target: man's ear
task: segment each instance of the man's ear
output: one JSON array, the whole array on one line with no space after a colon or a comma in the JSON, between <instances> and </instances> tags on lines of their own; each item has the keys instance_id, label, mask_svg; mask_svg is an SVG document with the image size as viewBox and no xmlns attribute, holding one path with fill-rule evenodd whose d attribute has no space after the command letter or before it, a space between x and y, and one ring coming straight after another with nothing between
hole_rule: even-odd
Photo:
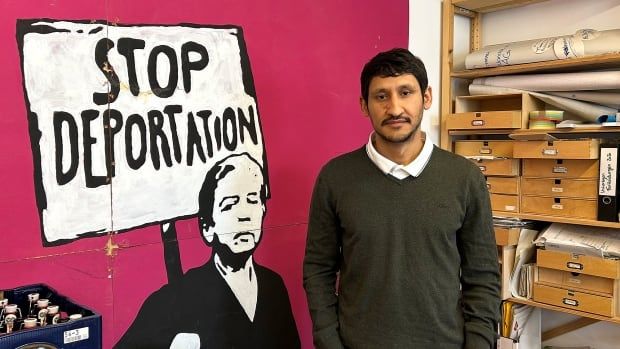
<instances>
[{"instance_id":1,"label":"man's ear","mask_svg":"<svg viewBox=\"0 0 620 349\"><path fill-rule=\"evenodd\" d=\"M360 97L360 107L363 114L368 117L369 115L367 101L362 97Z\"/></svg>"},{"instance_id":2,"label":"man's ear","mask_svg":"<svg viewBox=\"0 0 620 349\"><path fill-rule=\"evenodd\" d=\"M429 85L423 95L424 104L423 105L425 110L427 110L431 107L432 103L432 90L430 86Z\"/></svg>"}]
</instances>

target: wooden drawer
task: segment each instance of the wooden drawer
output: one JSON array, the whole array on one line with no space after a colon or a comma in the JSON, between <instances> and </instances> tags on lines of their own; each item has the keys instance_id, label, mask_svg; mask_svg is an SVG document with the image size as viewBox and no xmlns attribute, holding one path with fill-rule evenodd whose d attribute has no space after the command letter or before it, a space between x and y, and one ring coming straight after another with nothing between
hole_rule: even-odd
<instances>
[{"instance_id":1,"label":"wooden drawer","mask_svg":"<svg viewBox=\"0 0 620 349\"><path fill-rule=\"evenodd\" d=\"M472 141L464 140L455 142L455 153L464 156L485 156L502 157L513 158L513 145L514 141Z\"/></svg>"},{"instance_id":2,"label":"wooden drawer","mask_svg":"<svg viewBox=\"0 0 620 349\"><path fill-rule=\"evenodd\" d=\"M599 160L563 160L523 159L523 177L542 177L565 178L592 178L597 179L599 174Z\"/></svg>"},{"instance_id":3,"label":"wooden drawer","mask_svg":"<svg viewBox=\"0 0 620 349\"><path fill-rule=\"evenodd\" d=\"M493 211L511 212L516 213L520 212L519 209L519 199L518 195L514 195L498 194L491 193L490 195L491 207Z\"/></svg>"},{"instance_id":4,"label":"wooden drawer","mask_svg":"<svg viewBox=\"0 0 620 349\"><path fill-rule=\"evenodd\" d=\"M586 140L570 140L548 141L515 141L514 148L514 158L561 159L597 159L599 154L599 141L596 139L590 139Z\"/></svg>"},{"instance_id":5,"label":"wooden drawer","mask_svg":"<svg viewBox=\"0 0 620 349\"><path fill-rule=\"evenodd\" d=\"M580 199L553 197L531 196L521 196L521 212L524 213L548 215L595 220L597 219L597 200L589 199Z\"/></svg>"},{"instance_id":6,"label":"wooden drawer","mask_svg":"<svg viewBox=\"0 0 620 349\"><path fill-rule=\"evenodd\" d=\"M519 195L519 177L494 177L490 176L486 178L487 187L490 193L504 194L508 194Z\"/></svg>"},{"instance_id":7,"label":"wooden drawer","mask_svg":"<svg viewBox=\"0 0 620 349\"><path fill-rule=\"evenodd\" d=\"M540 109L544 107L544 103L526 93L522 94L483 95L465 96L457 96L455 99L455 113L450 115L446 119L446 127L448 130L453 129L512 129L527 128L530 110Z\"/></svg>"},{"instance_id":8,"label":"wooden drawer","mask_svg":"<svg viewBox=\"0 0 620 349\"><path fill-rule=\"evenodd\" d=\"M566 308L610 317L615 316L614 302L614 298L565 289L557 287L548 286L537 283L534 283L534 301Z\"/></svg>"},{"instance_id":9,"label":"wooden drawer","mask_svg":"<svg viewBox=\"0 0 620 349\"><path fill-rule=\"evenodd\" d=\"M477 112L467 112L451 114L447 117L446 123L446 127L448 130L455 129L517 129L521 127L522 114L520 110L513 110L509 111L499 111Z\"/></svg>"},{"instance_id":10,"label":"wooden drawer","mask_svg":"<svg viewBox=\"0 0 620 349\"><path fill-rule=\"evenodd\" d=\"M494 229L496 241L496 245L503 246L517 245L519 238L521 228L509 228L499 227L495 226Z\"/></svg>"},{"instance_id":11,"label":"wooden drawer","mask_svg":"<svg viewBox=\"0 0 620 349\"><path fill-rule=\"evenodd\" d=\"M566 252L538 249L537 252L537 266L547 268L572 272L613 279L620 279L620 260L607 259L591 256L582 255Z\"/></svg>"},{"instance_id":12,"label":"wooden drawer","mask_svg":"<svg viewBox=\"0 0 620 349\"><path fill-rule=\"evenodd\" d=\"M483 160L479 160L471 159L479 168L484 175L503 176L518 176L520 172L519 169L520 159L505 159Z\"/></svg>"},{"instance_id":13,"label":"wooden drawer","mask_svg":"<svg viewBox=\"0 0 620 349\"><path fill-rule=\"evenodd\" d=\"M563 288L611 297L613 296L614 289L614 285L617 281L613 279L583 274L540 267L537 267L536 281L545 285Z\"/></svg>"},{"instance_id":14,"label":"wooden drawer","mask_svg":"<svg viewBox=\"0 0 620 349\"><path fill-rule=\"evenodd\" d=\"M596 179L563 179L541 178L527 178L523 177L521 180L521 194L526 195L553 196L560 197L586 198L597 199L598 195Z\"/></svg>"}]
</instances>

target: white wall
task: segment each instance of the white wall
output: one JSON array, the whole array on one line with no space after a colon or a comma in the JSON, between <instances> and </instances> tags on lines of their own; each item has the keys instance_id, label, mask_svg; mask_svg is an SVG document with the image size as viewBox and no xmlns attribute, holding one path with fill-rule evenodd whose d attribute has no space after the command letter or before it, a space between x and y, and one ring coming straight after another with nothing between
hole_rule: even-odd
<instances>
[{"instance_id":1,"label":"white wall","mask_svg":"<svg viewBox=\"0 0 620 349\"><path fill-rule=\"evenodd\" d=\"M602 30L620 28L620 0L551 0L546 2L488 14L483 17L483 45L560 35L571 34L579 29L588 28ZM410 23L409 28L409 49L425 61L429 76L429 84L433 87L434 99L433 108L426 113L422 128L427 131L434 143L438 145L439 117L441 21L441 0L409 0ZM620 325L606 322L600 322L555 338L542 344L573 347L588 345L597 349L616 349L620 347ZM454 53L455 65L462 66L469 43L468 21L457 17L455 24L455 38ZM564 313L543 311L543 330L552 328L577 318Z\"/></svg>"},{"instance_id":2,"label":"white wall","mask_svg":"<svg viewBox=\"0 0 620 349\"><path fill-rule=\"evenodd\" d=\"M425 112L422 122L422 128L432 140L434 144L439 145L439 122L440 100L440 58L441 26L440 22L441 14L441 0L409 0L409 49L424 62L427 72L429 80L429 85L432 89L433 97L433 102L431 108Z\"/></svg>"}]
</instances>

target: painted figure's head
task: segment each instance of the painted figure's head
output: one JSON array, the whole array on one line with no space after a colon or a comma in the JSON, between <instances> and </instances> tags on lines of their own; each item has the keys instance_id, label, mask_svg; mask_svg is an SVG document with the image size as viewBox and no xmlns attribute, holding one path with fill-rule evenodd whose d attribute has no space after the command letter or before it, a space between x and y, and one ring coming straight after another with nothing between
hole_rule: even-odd
<instances>
[{"instance_id":1,"label":"painted figure's head","mask_svg":"<svg viewBox=\"0 0 620 349\"><path fill-rule=\"evenodd\" d=\"M213 247L223 263L234 268L240 268L254 251L260 241L262 234L262 225L266 210L267 189L262 168L255 160L246 153L228 156L213 166L206 175L199 196L199 228L204 239L208 245Z\"/></svg>"}]
</instances>

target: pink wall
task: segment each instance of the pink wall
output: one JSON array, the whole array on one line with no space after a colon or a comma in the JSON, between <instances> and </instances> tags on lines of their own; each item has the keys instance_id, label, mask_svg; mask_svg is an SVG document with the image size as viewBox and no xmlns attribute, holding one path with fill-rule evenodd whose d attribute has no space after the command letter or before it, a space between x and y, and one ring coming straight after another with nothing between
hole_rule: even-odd
<instances>
[{"instance_id":1,"label":"pink wall","mask_svg":"<svg viewBox=\"0 0 620 349\"><path fill-rule=\"evenodd\" d=\"M407 45L408 12L406 0L391 1L389 6L374 1L288 0L171 1L165 2L112 0L108 1L34 0L26 2L5 0L0 3L0 41L3 47L0 80L4 84L0 98L2 109L0 120L0 192L2 196L0 215L3 226L0 235L0 290L41 281L103 315L104 347L109 348L121 337L146 297L166 282L166 276L159 227L154 226L131 230L111 237L111 241L119 246L112 257L105 256L106 236L81 239L61 246L43 247L34 190L33 165L15 27L17 19L40 18L75 20L106 20L127 24L165 24L192 23L208 25L233 24L243 27L260 110L269 169L272 197L268 204L263 240L255 255L255 260L282 275L287 286L303 347L312 348L311 326L301 280L301 274L308 206L314 179L322 165L334 156L361 146L366 140L371 127L359 111L359 74L364 63L375 53L394 47ZM211 254L198 233L196 220L191 218L176 223L183 267L186 271L205 262Z\"/></svg>"}]
</instances>

